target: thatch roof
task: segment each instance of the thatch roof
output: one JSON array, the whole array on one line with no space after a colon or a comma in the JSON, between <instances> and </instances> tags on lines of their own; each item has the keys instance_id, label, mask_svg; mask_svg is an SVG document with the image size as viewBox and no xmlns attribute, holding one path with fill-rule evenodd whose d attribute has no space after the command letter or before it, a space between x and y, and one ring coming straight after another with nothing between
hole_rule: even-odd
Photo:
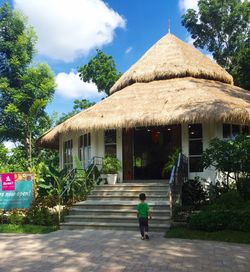
<instances>
[{"instance_id":1,"label":"thatch roof","mask_svg":"<svg viewBox=\"0 0 250 272\"><path fill-rule=\"evenodd\" d=\"M191 76L197 78L210 79L230 84L233 84L233 77L221 67L199 51L171 34L168 34L162 38L143 55L141 59L137 62L125 73L121 77L110 90L110 94L122 89L134 83L143 82L150 82L156 80L160 80Z\"/></svg>"},{"instance_id":2,"label":"thatch roof","mask_svg":"<svg viewBox=\"0 0 250 272\"><path fill-rule=\"evenodd\" d=\"M154 81L147 83L136 83L127 87L120 91L113 94L92 107L74 116L45 134L39 140L39 144L44 147L56 147L60 134L68 132L89 131L104 129L121 128L125 128L141 126L161 125L183 123L206 122L212 121L248 124L250 125L250 92L235 86L216 81L204 79L199 79L191 77Z\"/></svg>"}]
</instances>

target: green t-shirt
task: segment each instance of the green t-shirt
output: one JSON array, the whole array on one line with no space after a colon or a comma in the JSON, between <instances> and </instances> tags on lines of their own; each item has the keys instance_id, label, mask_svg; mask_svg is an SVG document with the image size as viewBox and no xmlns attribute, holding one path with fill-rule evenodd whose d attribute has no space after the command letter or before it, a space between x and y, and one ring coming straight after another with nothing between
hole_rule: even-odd
<instances>
[{"instance_id":1,"label":"green t-shirt","mask_svg":"<svg viewBox=\"0 0 250 272\"><path fill-rule=\"evenodd\" d=\"M149 205L145 202L143 203L139 203L136 208L138 212L139 216L139 218L148 218Z\"/></svg>"}]
</instances>

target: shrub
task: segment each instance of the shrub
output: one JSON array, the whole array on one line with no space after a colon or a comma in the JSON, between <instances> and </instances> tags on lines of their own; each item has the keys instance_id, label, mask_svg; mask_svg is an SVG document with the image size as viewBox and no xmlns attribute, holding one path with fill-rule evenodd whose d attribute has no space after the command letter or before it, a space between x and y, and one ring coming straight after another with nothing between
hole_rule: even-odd
<instances>
[{"instance_id":1,"label":"shrub","mask_svg":"<svg viewBox=\"0 0 250 272\"><path fill-rule=\"evenodd\" d=\"M198 177L193 180L189 180L186 182L184 182L182 189L182 204L186 206L198 206L204 203L206 203L205 202L207 198L207 193L203 186Z\"/></svg>"},{"instance_id":2,"label":"shrub","mask_svg":"<svg viewBox=\"0 0 250 272\"><path fill-rule=\"evenodd\" d=\"M106 156L103 161L103 165L102 172L105 174L117 174L121 169L122 168L121 165L120 161L116 158L110 156Z\"/></svg>"},{"instance_id":3,"label":"shrub","mask_svg":"<svg viewBox=\"0 0 250 272\"><path fill-rule=\"evenodd\" d=\"M22 225L26 222L25 214L22 212L17 210L13 210L9 215L8 218L8 222L9 224Z\"/></svg>"},{"instance_id":4,"label":"shrub","mask_svg":"<svg viewBox=\"0 0 250 272\"><path fill-rule=\"evenodd\" d=\"M202 212L195 213L191 215L189 223L189 228L198 230L209 231L216 231L228 229L230 230L245 231L250 231L250 212L248 211L200 211Z\"/></svg>"},{"instance_id":5,"label":"shrub","mask_svg":"<svg viewBox=\"0 0 250 272\"><path fill-rule=\"evenodd\" d=\"M58 213L52 208L57 205L58 201L58 200L57 196L46 196L48 197L38 198L33 202L32 207L28 210L27 215L28 222L35 225L51 226L60 224L59 223L58 218Z\"/></svg>"},{"instance_id":6,"label":"shrub","mask_svg":"<svg viewBox=\"0 0 250 272\"><path fill-rule=\"evenodd\" d=\"M210 141L209 146L203 153L203 157L202 158L204 167L207 168L213 166L218 171L224 174L226 184L229 184L233 179L238 187L238 183L242 177L249 179L250 177L250 137L246 135L239 135L232 139L228 140L214 139Z\"/></svg>"},{"instance_id":7,"label":"shrub","mask_svg":"<svg viewBox=\"0 0 250 272\"><path fill-rule=\"evenodd\" d=\"M212 210L231 210L246 209L248 203L245 201L244 200L236 190L229 190L229 191L220 195L215 199L210 202L212 204L208 206L207 205L207 209Z\"/></svg>"},{"instance_id":8,"label":"shrub","mask_svg":"<svg viewBox=\"0 0 250 272\"><path fill-rule=\"evenodd\" d=\"M250 178L240 178L237 184L237 189L240 194L244 199L249 200L250 200Z\"/></svg>"}]
</instances>

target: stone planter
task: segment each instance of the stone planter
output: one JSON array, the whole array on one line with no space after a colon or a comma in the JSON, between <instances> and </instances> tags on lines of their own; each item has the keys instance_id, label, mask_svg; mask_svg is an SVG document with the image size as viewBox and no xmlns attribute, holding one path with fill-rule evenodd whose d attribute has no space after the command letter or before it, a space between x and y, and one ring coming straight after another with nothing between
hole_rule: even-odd
<instances>
[{"instance_id":1,"label":"stone planter","mask_svg":"<svg viewBox=\"0 0 250 272\"><path fill-rule=\"evenodd\" d=\"M107 175L107 180L109 185L113 185L116 184L117 180L117 178L118 174L107 174L106 177Z\"/></svg>"}]
</instances>

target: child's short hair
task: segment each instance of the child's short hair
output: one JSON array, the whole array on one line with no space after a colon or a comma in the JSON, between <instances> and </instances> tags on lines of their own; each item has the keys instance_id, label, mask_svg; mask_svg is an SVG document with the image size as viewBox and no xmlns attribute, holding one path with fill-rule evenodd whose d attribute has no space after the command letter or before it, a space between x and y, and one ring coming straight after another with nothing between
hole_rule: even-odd
<instances>
[{"instance_id":1,"label":"child's short hair","mask_svg":"<svg viewBox=\"0 0 250 272\"><path fill-rule=\"evenodd\" d=\"M146 200L146 194L144 193L140 193L139 195L139 199L142 201Z\"/></svg>"}]
</instances>

